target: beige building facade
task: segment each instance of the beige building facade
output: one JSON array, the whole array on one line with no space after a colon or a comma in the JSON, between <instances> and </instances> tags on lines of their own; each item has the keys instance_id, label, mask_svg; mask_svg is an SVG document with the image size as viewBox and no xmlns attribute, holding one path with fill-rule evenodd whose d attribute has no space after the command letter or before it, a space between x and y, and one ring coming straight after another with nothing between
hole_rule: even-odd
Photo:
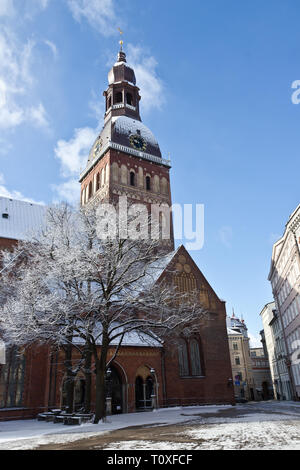
<instances>
[{"instance_id":1,"label":"beige building facade","mask_svg":"<svg viewBox=\"0 0 300 470\"><path fill-rule=\"evenodd\" d=\"M263 347L258 348L250 348L250 354L252 365L252 370L254 385L254 390L255 400L266 400L273 399L274 395L269 363L268 356L265 352Z\"/></svg>"},{"instance_id":2,"label":"beige building facade","mask_svg":"<svg viewBox=\"0 0 300 470\"><path fill-rule=\"evenodd\" d=\"M247 328L244 322L233 315L232 317L227 317L227 327L229 347L232 369L233 381L235 398L238 400L243 399L250 401L255 400L255 387L253 375L252 364L250 353L249 338L247 332Z\"/></svg>"},{"instance_id":3,"label":"beige building facade","mask_svg":"<svg viewBox=\"0 0 300 470\"><path fill-rule=\"evenodd\" d=\"M280 319L274 302L270 302L265 305L260 314L262 320L263 326L265 344L268 354L272 384L273 388L274 398L278 400L292 400L292 391L289 374L286 362L287 353Z\"/></svg>"},{"instance_id":4,"label":"beige building facade","mask_svg":"<svg viewBox=\"0 0 300 470\"><path fill-rule=\"evenodd\" d=\"M268 278L271 283L275 304L283 334L284 348L285 346L284 359L287 367L289 380L291 387L291 392L293 399L300 400L300 203L295 211L290 216L286 224L283 236L273 245L270 273Z\"/></svg>"}]
</instances>

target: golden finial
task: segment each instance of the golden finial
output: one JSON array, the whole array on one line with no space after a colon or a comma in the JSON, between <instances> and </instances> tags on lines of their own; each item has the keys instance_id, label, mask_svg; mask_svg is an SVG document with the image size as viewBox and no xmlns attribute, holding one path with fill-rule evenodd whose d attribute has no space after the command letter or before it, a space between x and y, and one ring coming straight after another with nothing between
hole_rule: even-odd
<instances>
[{"instance_id":1,"label":"golden finial","mask_svg":"<svg viewBox=\"0 0 300 470\"><path fill-rule=\"evenodd\" d=\"M122 38L119 42L120 46L121 46L120 49L122 51L123 42ZM119 27L118 30L121 36L122 36L123 32Z\"/></svg>"}]
</instances>

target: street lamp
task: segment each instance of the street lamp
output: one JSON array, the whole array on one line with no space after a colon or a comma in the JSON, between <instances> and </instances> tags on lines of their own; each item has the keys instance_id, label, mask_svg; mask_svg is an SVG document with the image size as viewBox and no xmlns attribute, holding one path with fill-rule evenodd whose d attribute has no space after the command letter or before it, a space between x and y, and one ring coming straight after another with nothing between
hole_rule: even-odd
<instances>
[{"instance_id":1,"label":"street lamp","mask_svg":"<svg viewBox=\"0 0 300 470\"><path fill-rule=\"evenodd\" d=\"M152 375L153 381L153 388L151 396L151 404L153 409L157 409L157 403L155 391L156 383L156 379L155 370L154 368L150 368L150 374Z\"/></svg>"},{"instance_id":2,"label":"street lamp","mask_svg":"<svg viewBox=\"0 0 300 470\"><path fill-rule=\"evenodd\" d=\"M112 414L112 383L111 376L112 372L110 368L107 368L106 373L106 389L107 391L106 398L107 414Z\"/></svg>"}]
</instances>

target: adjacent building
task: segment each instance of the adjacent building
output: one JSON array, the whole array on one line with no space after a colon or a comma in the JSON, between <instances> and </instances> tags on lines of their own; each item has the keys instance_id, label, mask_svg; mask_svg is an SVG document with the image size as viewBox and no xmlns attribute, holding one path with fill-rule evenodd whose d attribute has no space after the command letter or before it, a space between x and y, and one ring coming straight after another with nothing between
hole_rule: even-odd
<instances>
[{"instance_id":1,"label":"adjacent building","mask_svg":"<svg viewBox=\"0 0 300 470\"><path fill-rule=\"evenodd\" d=\"M282 337L284 345L282 352L288 372L288 380L285 382L290 384L290 394L295 399L300 399L300 294L299 290L300 274L300 204L290 216L286 224L283 235L273 246L270 272L268 278L271 283L275 304L275 308L276 312L282 332Z\"/></svg>"},{"instance_id":2,"label":"adjacent building","mask_svg":"<svg viewBox=\"0 0 300 470\"><path fill-rule=\"evenodd\" d=\"M287 365L287 354L282 325L274 300L265 305L260 314L263 325L263 334L265 347L268 354L271 377L273 388L274 398L278 400L291 400L293 397L289 373Z\"/></svg>"},{"instance_id":3,"label":"adjacent building","mask_svg":"<svg viewBox=\"0 0 300 470\"><path fill-rule=\"evenodd\" d=\"M268 355L265 351L263 347L257 347L255 348L250 348L250 354L252 365L252 373L254 384L254 392L256 400L268 400L274 398L273 388L269 362Z\"/></svg>"},{"instance_id":4,"label":"adjacent building","mask_svg":"<svg viewBox=\"0 0 300 470\"><path fill-rule=\"evenodd\" d=\"M233 314L231 317L227 317L227 331L231 361L234 389L235 397L238 399L255 400L255 387L252 368L252 363L250 353L250 349L248 333L245 321L238 318Z\"/></svg>"}]
</instances>

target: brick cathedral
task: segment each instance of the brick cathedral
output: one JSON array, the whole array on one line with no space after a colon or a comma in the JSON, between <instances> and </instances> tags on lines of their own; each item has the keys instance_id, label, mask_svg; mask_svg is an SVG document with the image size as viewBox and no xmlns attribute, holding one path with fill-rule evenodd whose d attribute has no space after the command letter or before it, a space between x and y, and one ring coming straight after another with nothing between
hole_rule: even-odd
<instances>
[{"instance_id":1,"label":"brick cathedral","mask_svg":"<svg viewBox=\"0 0 300 470\"><path fill-rule=\"evenodd\" d=\"M221 403L226 404L234 402L231 367L227 335L225 302L220 300L185 248L181 246L175 250L172 230L166 246L167 255L163 259L158 280L162 280L169 271L173 272L172 280L180 290L186 292L197 289L201 302L210 315L210 320L203 319L199 325L198 334L190 338L179 340L177 346L146 341L134 334L125 337L120 350L111 367L110 408L111 413L123 413L146 410L156 407ZM154 204L171 207L170 162L162 157L159 145L152 132L142 123L139 108L140 96L134 71L126 62L126 56L121 47L117 60L108 74L108 89L104 91L105 105L104 126L91 149L85 170L80 174L81 192L81 205L105 202L117 202L120 196L126 196L128 201L145 205L149 209ZM5 355L0 353L0 419L35 417L38 412L63 406L65 398L63 355L58 352L53 353L48 347L25 348L22 355L16 353L13 348L8 348ZM9 248L22 238L22 220L32 221L32 226L42 222L44 210L26 202L0 198L0 249ZM79 409L83 403L85 390L84 375L80 373L76 379L74 399L75 409Z\"/></svg>"}]
</instances>

